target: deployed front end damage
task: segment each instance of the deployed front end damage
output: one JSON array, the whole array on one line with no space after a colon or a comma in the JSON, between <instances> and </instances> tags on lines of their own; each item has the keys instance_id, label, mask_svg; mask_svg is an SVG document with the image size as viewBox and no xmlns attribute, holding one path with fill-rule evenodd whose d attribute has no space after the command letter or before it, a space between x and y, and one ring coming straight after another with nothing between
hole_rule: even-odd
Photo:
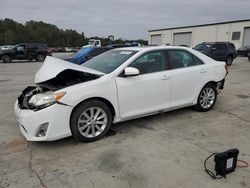
<instances>
[{"instance_id":1,"label":"deployed front end damage","mask_svg":"<svg viewBox=\"0 0 250 188\"><path fill-rule=\"evenodd\" d=\"M66 93L64 92L57 92L57 91L70 86L89 81L97 79L103 75L103 73L77 65L71 64L63 60L51 57L47 57L42 66L36 75L35 82L37 86L30 86L23 90L22 94L18 98L18 106L22 109L40 110L53 104L58 102Z\"/></svg>"},{"instance_id":2,"label":"deployed front end damage","mask_svg":"<svg viewBox=\"0 0 250 188\"><path fill-rule=\"evenodd\" d=\"M56 77L46 81L42 82L38 84L41 88L47 89L53 91L55 91L69 86L84 82L89 81L96 79L100 77L99 75L91 74L74 70L67 69L59 73Z\"/></svg>"},{"instance_id":3,"label":"deployed front end damage","mask_svg":"<svg viewBox=\"0 0 250 188\"><path fill-rule=\"evenodd\" d=\"M78 65L74 66L75 65L50 57L49 58L37 73L35 80L36 86L29 86L23 90L15 104L15 114L20 127L21 132L25 136L27 140L34 141L43 141L54 140L69 136L71 135L69 123L70 115L73 108L72 107L59 101L66 94L66 90L64 88L85 82L97 79L103 75L103 74L93 70L82 67ZM65 114L62 116L58 115L60 114Z\"/></svg>"},{"instance_id":4,"label":"deployed front end damage","mask_svg":"<svg viewBox=\"0 0 250 188\"><path fill-rule=\"evenodd\" d=\"M21 109L27 109L38 110L48 106L55 102L59 102L57 101L53 101L46 103L48 104L36 105L32 104L32 98L33 96L38 94L42 95L53 95L58 90L74 85L84 82L90 81L99 78L100 76L82 72L74 70L71 70L67 69L58 74L57 76L49 80L39 83L37 83L37 86L29 86L23 90L22 94L18 97L18 104ZM61 91L60 94L62 95Z\"/></svg>"}]
</instances>

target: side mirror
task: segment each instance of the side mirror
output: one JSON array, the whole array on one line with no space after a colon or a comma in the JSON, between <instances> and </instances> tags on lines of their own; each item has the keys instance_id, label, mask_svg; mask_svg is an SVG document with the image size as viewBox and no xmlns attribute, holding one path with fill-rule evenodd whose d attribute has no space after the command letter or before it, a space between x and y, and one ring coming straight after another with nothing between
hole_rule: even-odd
<instances>
[{"instance_id":1,"label":"side mirror","mask_svg":"<svg viewBox=\"0 0 250 188\"><path fill-rule=\"evenodd\" d=\"M139 73L139 70L133 67L126 67L124 70L124 75L127 76L134 76L139 75L140 71Z\"/></svg>"}]
</instances>

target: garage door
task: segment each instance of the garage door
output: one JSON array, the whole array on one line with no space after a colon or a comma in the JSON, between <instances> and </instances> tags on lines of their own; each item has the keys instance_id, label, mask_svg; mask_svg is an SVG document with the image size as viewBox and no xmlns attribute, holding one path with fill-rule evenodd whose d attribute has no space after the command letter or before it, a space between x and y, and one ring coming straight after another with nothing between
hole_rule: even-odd
<instances>
[{"instance_id":1,"label":"garage door","mask_svg":"<svg viewBox=\"0 0 250 188\"><path fill-rule=\"evenodd\" d=\"M161 35L152 35L151 38L151 44L154 45L162 45L162 42Z\"/></svg>"},{"instance_id":2,"label":"garage door","mask_svg":"<svg viewBox=\"0 0 250 188\"><path fill-rule=\"evenodd\" d=\"M181 45L185 45L189 47L191 47L191 43L192 33L190 32L186 33L174 33L174 37L173 44L178 46Z\"/></svg>"},{"instance_id":3,"label":"garage door","mask_svg":"<svg viewBox=\"0 0 250 188\"><path fill-rule=\"evenodd\" d=\"M244 32L243 45L244 46L250 46L250 28L245 28Z\"/></svg>"}]
</instances>

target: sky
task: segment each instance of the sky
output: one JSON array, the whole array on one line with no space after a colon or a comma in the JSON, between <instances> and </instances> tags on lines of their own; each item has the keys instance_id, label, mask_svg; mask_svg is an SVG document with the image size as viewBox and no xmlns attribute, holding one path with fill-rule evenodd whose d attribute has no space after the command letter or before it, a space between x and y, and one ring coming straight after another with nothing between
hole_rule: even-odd
<instances>
[{"instance_id":1,"label":"sky","mask_svg":"<svg viewBox=\"0 0 250 188\"><path fill-rule=\"evenodd\" d=\"M0 19L10 18L21 23L32 20L54 24L60 28L77 30L79 33L84 32L85 36L90 37L95 36L106 37L113 34L115 38L131 39L129 40L140 39L148 39L148 30L153 29L192 25L244 19L250 19L250 0L0 0Z\"/></svg>"}]
</instances>

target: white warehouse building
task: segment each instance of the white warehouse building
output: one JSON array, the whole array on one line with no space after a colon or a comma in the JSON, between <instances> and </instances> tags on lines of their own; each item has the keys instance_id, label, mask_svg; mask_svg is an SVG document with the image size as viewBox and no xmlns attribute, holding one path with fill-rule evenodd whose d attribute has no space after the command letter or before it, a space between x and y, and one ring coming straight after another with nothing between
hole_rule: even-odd
<instances>
[{"instance_id":1,"label":"white warehouse building","mask_svg":"<svg viewBox=\"0 0 250 188\"><path fill-rule=\"evenodd\" d=\"M245 20L240 20L224 22L208 24L201 25L197 25L182 27L168 28L152 30L149 30L149 44L154 45L185 45L191 47L193 47L200 43L205 42L219 42L223 41L230 42L234 43L236 49L242 46L250 46L250 19Z\"/></svg>"}]
</instances>

